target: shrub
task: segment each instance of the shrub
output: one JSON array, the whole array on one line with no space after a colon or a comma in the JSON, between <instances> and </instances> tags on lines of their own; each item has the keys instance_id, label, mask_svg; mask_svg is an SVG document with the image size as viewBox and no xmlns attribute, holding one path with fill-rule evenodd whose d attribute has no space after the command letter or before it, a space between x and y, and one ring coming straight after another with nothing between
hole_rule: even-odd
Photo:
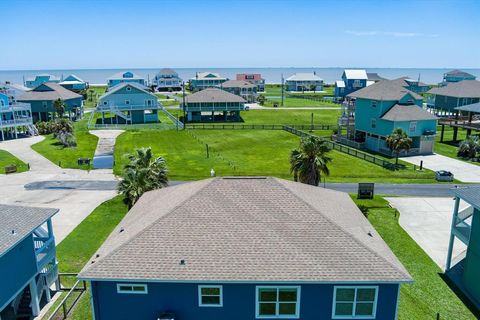
<instances>
[{"instance_id":1,"label":"shrub","mask_svg":"<svg viewBox=\"0 0 480 320\"><path fill-rule=\"evenodd\" d=\"M77 145L76 140L73 134L68 132L61 132L57 134L56 133L56 137L63 146L68 148L71 147L76 147Z\"/></svg>"},{"instance_id":2,"label":"shrub","mask_svg":"<svg viewBox=\"0 0 480 320\"><path fill-rule=\"evenodd\" d=\"M457 152L457 156L469 159L475 159L480 151L480 138L477 136L471 136L461 142L458 148Z\"/></svg>"}]
</instances>

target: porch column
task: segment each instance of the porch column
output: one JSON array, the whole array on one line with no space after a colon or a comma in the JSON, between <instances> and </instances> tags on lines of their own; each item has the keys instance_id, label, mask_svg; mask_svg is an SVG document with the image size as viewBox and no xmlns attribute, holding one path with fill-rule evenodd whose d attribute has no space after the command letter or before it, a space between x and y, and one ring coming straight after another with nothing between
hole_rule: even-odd
<instances>
[{"instance_id":1,"label":"porch column","mask_svg":"<svg viewBox=\"0 0 480 320\"><path fill-rule=\"evenodd\" d=\"M37 287L36 282L34 277L29 284L31 296L31 307L33 316L38 316L40 312L39 297L38 299L37 292Z\"/></svg>"},{"instance_id":2,"label":"porch column","mask_svg":"<svg viewBox=\"0 0 480 320\"><path fill-rule=\"evenodd\" d=\"M443 123L441 126L441 133L440 142L443 142L444 140L444 136L445 126Z\"/></svg>"},{"instance_id":3,"label":"porch column","mask_svg":"<svg viewBox=\"0 0 480 320\"><path fill-rule=\"evenodd\" d=\"M453 127L453 142L456 142L457 141L458 127Z\"/></svg>"},{"instance_id":4,"label":"porch column","mask_svg":"<svg viewBox=\"0 0 480 320\"><path fill-rule=\"evenodd\" d=\"M453 214L452 218L451 231L450 237L448 250L447 253L447 258L445 271L447 271L451 268L452 250L453 252L454 239L455 237L453 233L455 226L456 219L458 214L460 198L459 197L455 197L455 201Z\"/></svg>"}]
</instances>

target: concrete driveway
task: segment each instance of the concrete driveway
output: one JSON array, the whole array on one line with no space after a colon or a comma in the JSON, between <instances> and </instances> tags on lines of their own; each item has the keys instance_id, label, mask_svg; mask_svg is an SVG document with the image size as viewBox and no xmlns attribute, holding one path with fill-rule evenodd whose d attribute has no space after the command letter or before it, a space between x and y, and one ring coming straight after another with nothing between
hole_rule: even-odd
<instances>
[{"instance_id":1,"label":"concrete driveway","mask_svg":"<svg viewBox=\"0 0 480 320\"><path fill-rule=\"evenodd\" d=\"M450 235L454 201L452 197L445 198L432 197L420 198L386 198L392 206L400 212L400 217L399 222L402 227L432 259L443 271L445 266ZM453 257L460 255L467 248L459 241L455 241ZM466 203L461 203L461 209L467 207Z\"/></svg>"},{"instance_id":2,"label":"concrete driveway","mask_svg":"<svg viewBox=\"0 0 480 320\"><path fill-rule=\"evenodd\" d=\"M419 166L421 160L424 167L434 171L442 170L446 170L452 172L457 180L464 182L471 182L476 183L480 182L480 166L479 166L455 159L441 155L433 154L434 155L417 156L407 157L403 157L402 160Z\"/></svg>"},{"instance_id":3,"label":"concrete driveway","mask_svg":"<svg viewBox=\"0 0 480 320\"><path fill-rule=\"evenodd\" d=\"M64 239L71 231L101 203L115 196L116 192L112 187L117 180L110 170L94 170L90 171L73 169L63 169L57 166L33 150L30 146L42 140L41 136L0 142L0 148L9 152L30 165L30 171L8 175L0 174L0 203L4 204L58 208L60 210L53 219L54 231L57 243Z\"/></svg>"}]
</instances>

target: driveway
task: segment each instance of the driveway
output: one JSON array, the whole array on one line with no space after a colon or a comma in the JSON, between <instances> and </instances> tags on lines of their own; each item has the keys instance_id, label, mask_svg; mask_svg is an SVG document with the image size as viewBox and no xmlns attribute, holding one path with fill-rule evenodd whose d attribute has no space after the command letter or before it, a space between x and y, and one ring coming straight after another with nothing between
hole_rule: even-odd
<instances>
[{"instance_id":1,"label":"driveway","mask_svg":"<svg viewBox=\"0 0 480 320\"><path fill-rule=\"evenodd\" d=\"M93 165L94 169L112 169L114 165L114 161L113 159L115 143L117 137L125 131L123 130L93 130L88 132L92 134L99 138L95 152L93 161Z\"/></svg>"},{"instance_id":2,"label":"driveway","mask_svg":"<svg viewBox=\"0 0 480 320\"><path fill-rule=\"evenodd\" d=\"M0 142L0 149L6 150L25 162L30 164L30 171L8 175L0 174L0 203L4 204L58 208L60 210L52 219L57 244L62 240L86 217L100 204L116 195L114 185L117 180L110 170L94 170L90 171L74 169L64 169L57 166L33 150L30 146L42 140L42 136Z\"/></svg>"},{"instance_id":3,"label":"driveway","mask_svg":"<svg viewBox=\"0 0 480 320\"><path fill-rule=\"evenodd\" d=\"M433 198L429 197L423 198L399 198L386 198L392 206L400 212L400 217L399 222L402 227L415 241L435 262L444 271L447 256L454 202L452 197L444 198ZM453 253L454 258L461 254L465 251L466 247L459 241L455 241ZM461 202L460 209L466 208L467 204Z\"/></svg>"},{"instance_id":4,"label":"driveway","mask_svg":"<svg viewBox=\"0 0 480 320\"><path fill-rule=\"evenodd\" d=\"M442 170L446 170L452 172L457 180L464 182L473 182L480 183L480 166L479 166L455 159L441 155L434 154L432 155L419 156L405 157L400 158L404 161L417 165L419 165L422 160L423 162L423 166L434 171Z\"/></svg>"}]
</instances>

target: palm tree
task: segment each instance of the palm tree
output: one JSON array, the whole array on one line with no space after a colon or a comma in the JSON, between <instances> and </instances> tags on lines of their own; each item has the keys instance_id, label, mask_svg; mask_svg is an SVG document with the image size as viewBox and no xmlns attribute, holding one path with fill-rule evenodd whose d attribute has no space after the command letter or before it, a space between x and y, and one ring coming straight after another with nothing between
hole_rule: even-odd
<instances>
[{"instance_id":1,"label":"palm tree","mask_svg":"<svg viewBox=\"0 0 480 320\"><path fill-rule=\"evenodd\" d=\"M480 153L480 138L477 136L469 136L468 138L461 142L458 148L457 156L470 159L474 159L476 156L479 151Z\"/></svg>"},{"instance_id":2,"label":"palm tree","mask_svg":"<svg viewBox=\"0 0 480 320\"><path fill-rule=\"evenodd\" d=\"M327 155L330 150L324 141L311 136L301 139L299 148L291 151L290 160L290 172L293 173L294 180L303 183L317 186L321 180L321 174L329 175L328 163L332 161L332 158L328 157Z\"/></svg>"},{"instance_id":3,"label":"palm tree","mask_svg":"<svg viewBox=\"0 0 480 320\"><path fill-rule=\"evenodd\" d=\"M403 151L409 151L412 144L412 139L408 137L408 136L405 131L401 128L398 128L393 130L392 134L388 135L386 139L386 143L392 152L396 154L396 164L398 164L398 162L399 154Z\"/></svg>"},{"instance_id":4,"label":"palm tree","mask_svg":"<svg viewBox=\"0 0 480 320\"><path fill-rule=\"evenodd\" d=\"M154 158L150 147L137 149L135 153L127 156L129 161L124 167L121 181L118 187L118 191L124 195L124 202L131 208L145 192L156 189L162 188L168 185L168 172L165 160L161 157Z\"/></svg>"}]
</instances>

